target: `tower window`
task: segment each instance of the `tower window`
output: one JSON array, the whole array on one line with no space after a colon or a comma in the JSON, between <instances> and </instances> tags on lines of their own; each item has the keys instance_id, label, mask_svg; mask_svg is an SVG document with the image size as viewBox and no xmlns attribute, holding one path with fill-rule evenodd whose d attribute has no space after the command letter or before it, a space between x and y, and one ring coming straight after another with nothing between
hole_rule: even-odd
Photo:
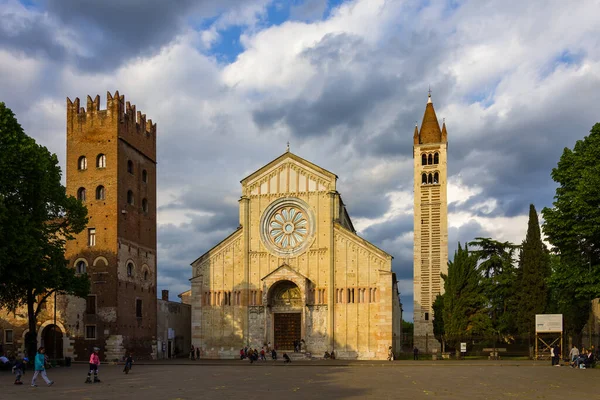
<instances>
[{"instance_id":1,"label":"tower window","mask_svg":"<svg viewBox=\"0 0 600 400\"><path fill-rule=\"evenodd\" d=\"M147 199L143 199L142 202L142 208L144 213L147 213L148 211L148 201Z\"/></svg>"},{"instance_id":2,"label":"tower window","mask_svg":"<svg viewBox=\"0 0 600 400\"><path fill-rule=\"evenodd\" d=\"M86 170L87 168L87 160L85 156L81 156L78 160L78 170Z\"/></svg>"},{"instance_id":3,"label":"tower window","mask_svg":"<svg viewBox=\"0 0 600 400\"><path fill-rule=\"evenodd\" d=\"M144 169L142 172L142 181L145 183L147 183L147 171Z\"/></svg>"},{"instance_id":4,"label":"tower window","mask_svg":"<svg viewBox=\"0 0 600 400\"><path fill-rule=\"evenodd\" d=\"M134 174L134 166L132 161L130 160L128 160L127 165L127 169L128 173L133 174Z\"/></svg>"},{"instance_id":5,"label":"tower window","mask_svg":"<svg viewBox=\"0 0 600 400\"><path fill-rule=\"evenodd\" d=\"M89 228L88 231L88 246L92 247L95 246L96 242L96 237L95 228Z\"/></svg>"},{"instance_id":6,"label":"tower window","mask_svg":"<svg viewBox=\"0 0 600 400\"><path fill-rule=\"evenodd\" d=\"M433 158L432 154L429 154L428 157L428 165L434 164L433 163Z\"/></svg>"},{"instance_id":7,"label":"tower window","mask_svg":"<svg viewBox=\"0 0 600 400\"><path fill-rule=\"evenodd\" d=\"M427 174L423 173L422 176L422 184L427 184Z\"/></svg>"},{"instance_id":8,"label":"tower window","mask_svg":"<svg viewBox=\"0 0 600 400\"><path fill-rule=\"evenodd\" d=\"M433 177L431 173L429 173L428 176L428 184L432 184L433 182Z\"/></svg>"},{"instance_id":9,"label":"tower window","mask_svg":"<svg viewBox=\"0 0 600 400\"><path fill-rule=\"evenodd\" d=\"M78 189L77 194L77 199L81 201L85 201L86 199L86 189L82 187Z\"/></svg>"},{"instance_id":10,"label":"tower window","mask_svg":"<svg viewBox=\"0 0 600 400\"><path fill-rule=\"evenodd\" d=\"M131 277L133 276L134 264L131 262L130 261L127 265L127 276Z\"/></svg>"},{"instance_id":11,"label":"tower window","mask_svg":"<svg viewBox=\"0 0 600 400\"><path fill-rule=\"evenodd\" d=\"M97 301L96 295L88 295L86 301L86 314L88 314L92 315L96 314L96 299Z\"/></svg>"},{"instance_id":12,"label":"tower window","mask_svg":"<svg viewBox=\"0 0 600 400\"><path fill-rule=\"evenodd\" d=\"M145 271L144 274L144 280L147 281L148 279L148 271Z\"/></svg>"},{"instance_id":13,"label":"tower window","mask_svg":"<svg viewBox=\"0 0 600 400\"><path fill-rule=\"evenodd\" d=\"M436 152L434 155L434 164L439 164L439 153Z\"/></svg>"},{"instance_id":14,"label":"tower window","mask_svg":"<svg viewBox=\"0 0 600 400\"><path fill-rule=\"evenodd\" d=\"M96 200L104 200L105 198L105 190L104 186L101 185L96 188Z\"/></svg>"},{"instance_id":15,"label":"tower window","mask_svg":"<svg viewBox=\"0 0 600 400\"><path fill-rule=\"evenodd\" d=\"M105 168L106 166L106 156L103 154L99 154L97 157L97 163L96 161L97 168Z\"/></svg>"},{"instance_id":16,"label":"tower window","mask_svg":"<svg viewBox=\"0 0 600 400\"><path fill-rule=\"evenodd\" d=\"M82 274L86 273L87 265L85 261L81 260L82 261L77 262L76 267L76 273L78 274Z\"/></svg>"},{"instance_id":17,"label":"tower window","mask_svg":"<svg viewBox=\"0 0 600 400\"><path fill-rule=\"evenodd\" d=\"M425 321L428 321L429 319L429 314L427 311L425 314Z\"/></svg>"},{"instance_id":18,"label":"tower window","mask_svg":"<svg viewBox=\"0 0 600 400\"><path fill-rule=\"evenodd\" d=\"M134 205L134 196L132 191L130 189L127 193L127 203L131 205Z\"/></svg>"},{"instance_id":19,"label":"tower window","mask_svg":"<svg viewBox=\"0 0 600 400\"><path fill-rule=\"evenodd\" d=\"M422 154L422 165L427 165L427 156L426 154Z\"/></svg>"},{"instance_id":20,"label":"tower window","mask_svg":"<svg viewBox=\"0 0 600 400\"><path fill-rule=\"evenodd\" d=\"M142 300L140 299L136 299L136 317L138 318L142 318Z\"/></svg>"},{"instance_id":21,"label":"tower window","mask_svg":"<svg viewBox=\"0 0 600 400\"><path fill-rule=\"evenodd\" d=\"M434 184L438 184L439 182L439 176L438 172L435 172L434 175L433 182Z\"/></svg>"}]
</instances>

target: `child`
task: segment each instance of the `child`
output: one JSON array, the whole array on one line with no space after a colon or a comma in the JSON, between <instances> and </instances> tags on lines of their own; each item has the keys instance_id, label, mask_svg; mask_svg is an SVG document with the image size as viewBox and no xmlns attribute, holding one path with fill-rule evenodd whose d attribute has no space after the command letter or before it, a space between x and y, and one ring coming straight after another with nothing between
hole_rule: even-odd
<instances>
[{"instance_id":1,"label":"child","mask_svg":"<svg viewBox=\"0 0 600 400\"><path fill-rule=\"evenodd\" d=\"M16 374L16 378L14 384L17 385L22 385L23 383L21 380L22 375L24 375L24 371L28 362L29 361L27 357L24 357L22 361L18 359L12 369L13 374Z\"/></svg>"},{"instance_id":2,"label":"child","mask_svg":"<svg viewBox=\"0 0 600 400\"><path fill-rule=\"evenodd\" d=\"M50 380L47 376L45 369L45 351L44 347L40 347L35 357L35 371L32 380L31 387L38 387L35 383L37 378L40 374L49 387L55 382Z\"/></svg>"},{"instance_id":3,"label":"child","mask_svg":"<svg viewBox=\"0 0 600 400\"><path fill-rule=\"evenodd\" d=\"M125 366L123 372L125 372L125 374L128 374L132 366L133 361L132 354L134 353L130 352L125 361Z\"/></svg>"},{"instance_id":4,"label":"child","mask_svg":"<svg viewBox=\"0 0 600 400\"><path fill-rule=\"evenodd\" d=\"M98 367L100 364L98 353L100 349L98 347L94 347L93 352L90 356L89 365L89 371L85 383L92 383L91 377L92 371L94 375L94 383L98 383L102 382L98 379Z\"/></svg>"}]
</instances>

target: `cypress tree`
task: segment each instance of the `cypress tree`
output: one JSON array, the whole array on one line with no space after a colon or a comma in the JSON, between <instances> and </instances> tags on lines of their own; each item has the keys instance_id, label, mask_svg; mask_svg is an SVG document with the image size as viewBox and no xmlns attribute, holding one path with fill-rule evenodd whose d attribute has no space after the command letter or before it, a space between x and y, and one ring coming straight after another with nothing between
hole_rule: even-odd
<instances>
[{"instance_id":1,"label":"cypress tree","mask_svg":"<svg viewBox=\"0 0 600 400\"><path fill-rule=\"evenodd\" d=\"M519 261L519 286L516 316L518 332L522 335L526 335L531 340L535 332L535 315L540 314L545 312L548 304L549 293L548 282L551 272L550 259L548 251L541 239L540 229L537 212L534 205L531 203L530 208L527 234L521 249Z\"/></svg>"}]
</instances>

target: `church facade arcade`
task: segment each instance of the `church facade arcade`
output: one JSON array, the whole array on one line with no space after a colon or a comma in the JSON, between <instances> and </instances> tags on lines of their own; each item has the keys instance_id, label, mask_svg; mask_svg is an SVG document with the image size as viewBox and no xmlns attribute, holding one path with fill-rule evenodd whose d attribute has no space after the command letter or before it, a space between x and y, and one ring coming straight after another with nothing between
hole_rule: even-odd
<instances>
[{"instance_id":1,"label":"church facade arcade","mask_svg":"<svg viewBox=\"0 0 600 400\"><path fill-rule=\"evenodd\" d=\"M239 201L239 228L228 237L192 263L192 344L200 349L204 358L235 358L243 347L259 348L269 344L281 351L293 351L293 342L303 340L303 350L316 356L334 350L338 358L359 359L386 359L389 346L400 351L401 310L395 274L391 270L391 256L357 235L342 199L336 188L336 175L288 151L241 181L242 195Z\"/></svg>"}]
</instances>

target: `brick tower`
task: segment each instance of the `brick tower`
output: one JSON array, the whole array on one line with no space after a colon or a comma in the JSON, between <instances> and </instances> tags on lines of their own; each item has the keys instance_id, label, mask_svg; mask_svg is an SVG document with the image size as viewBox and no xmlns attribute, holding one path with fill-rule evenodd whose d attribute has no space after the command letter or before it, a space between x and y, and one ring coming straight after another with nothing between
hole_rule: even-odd
<instances>
[{"instance_id":1,"label":"brick tower","mask_svg":"<svg viewBox=\"0 0 600 400\"><path fill-rule=\"evenodd\" d=\"M415 125L413 150L414 166L414 343L421 352L439 352L440 344L433 335L433 316L432 305L437 295L443 292L443 283L439 273L447 273L448 249L447 207L447 134L445 122L441 130L439 125L431 99L429 95L420 131Z\"/></svg>"},{"instance_id":2,"label":"brick tower","mask_svg":"<svg viewBox=\"0 0 600 400\"><path fill-rule=\"evenodd\" d=\"M114 96L107 92L107 108L100 111L100 97L87 97L87 108L80 107L79 97L72 101L67 98L67 142L66 181L67 193L84 201L88 211L89 222L85 230L67 243L66 257L78 273L87 273L91 283L91 294L88 298L84 310L66 318L74 339L74 348L77 359L85 359L94 346L101 347L101 360L113 360L122 356L127 351L134 351L137 358L149 358L156 354L156 314L157 310L156 289L156 126L121 96L117 91Z\"/></svg>"}]
</instances>

